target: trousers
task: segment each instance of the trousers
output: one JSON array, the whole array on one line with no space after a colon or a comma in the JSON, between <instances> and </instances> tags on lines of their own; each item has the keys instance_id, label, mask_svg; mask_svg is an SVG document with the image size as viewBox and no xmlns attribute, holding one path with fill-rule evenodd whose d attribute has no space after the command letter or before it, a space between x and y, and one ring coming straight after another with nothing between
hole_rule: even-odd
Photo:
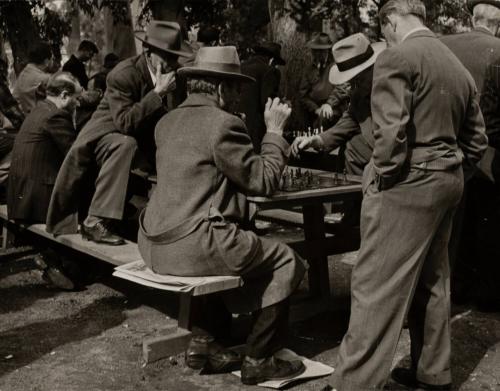
<instances>
[{"instance_id":1,"label":"trousers","mask_svg":"<svg viewBox=\"0 0 500 391\"><path fill-rule=\"evenodd\" d=\"M353 270L351 285L351 314L348 330L340 346L338 366L334 375L334 387L343 391L382 390L388 378L405 317L408 314L411 343L412 365L418 380L429 384L438 385L451 383L450 362L450 302L448 244L454 212L460 200L463 189L463 175L461 167L450 171L434 171L411 168L402 180L393 187L382 191L378 190L370 162L364 174L364 195L361 212L361 245L357 262Z\"/></svg>"}]
</instances>

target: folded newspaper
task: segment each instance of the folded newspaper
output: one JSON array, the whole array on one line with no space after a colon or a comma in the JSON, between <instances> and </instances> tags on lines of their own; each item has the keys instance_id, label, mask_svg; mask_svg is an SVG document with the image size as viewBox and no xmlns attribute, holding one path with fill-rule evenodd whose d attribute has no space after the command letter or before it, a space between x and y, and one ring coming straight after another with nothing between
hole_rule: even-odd
<instances>
[{"instance_id":1,"label":"folded newspaper","mask_svg":"<svg viewBox=\"0 0 500 391\"><path fill-rule=\"evenodd\" d=\"M310 360L305 357L297 355L296 353L288 349L283 349L275 353L275 357L285 360L301 360L306 368L303 373L291 379L268 381L258 384L258 386L279 389L293 382L325 376L332 374L334 372L334 368L320 362ZM233 374L241 378L241 372L236 370Z\"/></svg>"},{"instance_id":2,"label":"folded newspaper","mask_svg":"<svg viewBox=\"0 0 500 391\"><path fill-rule=\"evenodd\" d=\"M214 282L218 280L227 280L226 276L192 277L185 277L165 275L156 274L146 266L142 259L116 267L113 274L114 276L129 280L143 285L165 290L181 292L186 292L190 291L196 287L205 283L208 281Z\"/></svg>"}]
</instances>

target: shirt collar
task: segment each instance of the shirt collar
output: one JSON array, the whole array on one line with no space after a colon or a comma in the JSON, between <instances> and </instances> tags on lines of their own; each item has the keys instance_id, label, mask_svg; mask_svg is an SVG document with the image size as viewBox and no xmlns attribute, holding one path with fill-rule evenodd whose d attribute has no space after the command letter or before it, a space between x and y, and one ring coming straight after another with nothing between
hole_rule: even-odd
<instances>
[{"instance_id":1,"label":"shirt collar","mask_svg":"<svg viewBox=\"0 0 500 391\"><path fill-rule=\"evenodd\" d=\"M148 61L146 60L147 67L150 74L153 85L155 87L157 82L155 73L153 72Z\"/></svg>"},{"instance_id":2,"label":"shirt collar","mask_svg":"<svg viewBox=\"0 0 500 391\"><path fill-rule=\"evenodd\" d=\"M401 42L403 42L412 34L416 32L421 31L430 30L427 27L423 26L419 27L418 27L411 30L403 37Z\"/></svg>"}]
</instances>

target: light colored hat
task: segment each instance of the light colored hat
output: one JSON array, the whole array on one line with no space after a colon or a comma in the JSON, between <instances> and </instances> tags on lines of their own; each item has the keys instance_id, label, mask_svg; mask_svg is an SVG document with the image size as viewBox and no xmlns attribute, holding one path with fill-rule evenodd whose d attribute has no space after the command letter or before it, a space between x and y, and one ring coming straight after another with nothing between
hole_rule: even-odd
<instances>
[{"instance_id":1,"label":"light colored hat","mask_svg":"<svg viewBox=\"0 0 500 391\"><path fill-rule=\"evenodd\" d=\"M500 0L467 0L466 3L469 11L472 13L475 6L479 4L487 4L492 5L500 9Z\"/></svg>"},{"instance_id":2,"label":"light colored hat","mask_svg":"<svg viewBox=\"0 0 500 391\"><path fill-rule=\"evenodd\" d=\"M179 68L177 72L188 77L193 75L214 77L230 79L235 79L243 81L255 81L255 79L242 73L239 58L236 47L232 46L222 46L218 47L201 47L198 51L193 64Z\"/></svg>"},{"instance_id":3,"label":"light colored hat","mask_svg":"<svg viewBox=\"0 0 500 391\"><path fill-rule=\"evenodd\" d=\"M388 45L384 42L378 42L371 44L368 38L363 33L357 33L337 42L333 47L332 51L335 62L330 71L329 78L330 83L336 85L346 83L364 70L374 64L378 56Z\"/></svg>"},{"instance_id":4,"label":"light colored hat","mask_svg":"<svg viewBox=\"0 0 500 391\"><path fill-rule=\"evenodd\" d=\"M179 56L188 57L192 55L192 53L183 50L181 46L181 33L179 24L175 22L169 22L156 20L152 20L147 27L146 32L138 32L135 34L138 39L150 46L168 53L171 53Z\"/></svg>"}]
</instances>

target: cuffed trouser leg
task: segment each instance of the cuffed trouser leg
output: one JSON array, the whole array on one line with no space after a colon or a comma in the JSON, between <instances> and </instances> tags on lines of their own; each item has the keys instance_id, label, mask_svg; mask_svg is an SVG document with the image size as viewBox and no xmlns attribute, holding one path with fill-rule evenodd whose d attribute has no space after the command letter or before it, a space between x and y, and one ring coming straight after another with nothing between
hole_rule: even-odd
<instances>
[{"instance_id":1,"label":"cuffed trouser leg","mask_svg":"<svg viewBox=\"0 0 500 391\"><path fill-rule=\"evenodd\" d=\"M436 336L425 336L434 342L440 338L449 338L449 334L443 331L449 323L449 295L445 295L446 265L439 264L443 271L438 273L434 282L425 280L431 276L428 270L435 267L437 254L445 254L440 262L449 262L446 255L451 219L454 210L459 201L463 187L463 177L460 169L450 172L431 172L412 170L404 180L391 189L380 191L372 184L366 189L361 215L361 245L358 261L353 270L351 286L351 316L348 330L340 346L338 366L334 372L333 383L336 390L349 391L378 390L383 388L388 378L405 317L412 301L420 278L422 282L418 291L419 296L424 286L441 287L435 291L440 295L434 303L445 307L435 311L434 315L445 319L428 319L420 326L429 333L437 332ZM423 365L418 377L424 382L430 373L436 384L449 383L449 365L443 364L449 357L449 340L434 347L440 351L440 363L435 367ZM422 349L419 361L431 364L433 357L422 357L432 352ZM442 325L439 330L433 330L432 323ZM417 298L417 303L424 299Z\"/></svg>"},{"instance_id":2,"label":"cuffed trouser leg","mask_svg":"<svg viewBox=\"0 0 500 391\"><path fill-rule=\"evenodd\" d=\"M451 383L450 361L451 351L450 318L450 273L447 244L450 236L453 218L453 212L449 212L443 219L435 235L425 260L410 309L408 319L411 341L411 349L412 365L418 380L427 384L440 385Z\"/></svg>"},{"instance_id":3,"label":"cuffed trouser leg","mask_svg":"<svg viewBox=\"0 0 500 391\"><path fill-rule=\"evenodd\" d=\"M101 138L98 142L95 150L97 162L100 168L96 183L96 189L89 210L89 215L113 219L121 219L123 216L128 182L131 164L137 148L137 144L134 138L118 133L110 133Z\"/></svg>"},{"instance_id":4,"label":"cuffed trouser leg","mask_svg":"<svg viewBox=\"0 0 500 391\"><path fill-rule=\"evenodd\" d=\"M284 347L287 336L289 311L289 300L287 299L276 304L258 310L254 312L253 317L254 321L252 329L247 341L246 355L255 359L260 359L269 357Z\"/></svg>"}]
</instances>

